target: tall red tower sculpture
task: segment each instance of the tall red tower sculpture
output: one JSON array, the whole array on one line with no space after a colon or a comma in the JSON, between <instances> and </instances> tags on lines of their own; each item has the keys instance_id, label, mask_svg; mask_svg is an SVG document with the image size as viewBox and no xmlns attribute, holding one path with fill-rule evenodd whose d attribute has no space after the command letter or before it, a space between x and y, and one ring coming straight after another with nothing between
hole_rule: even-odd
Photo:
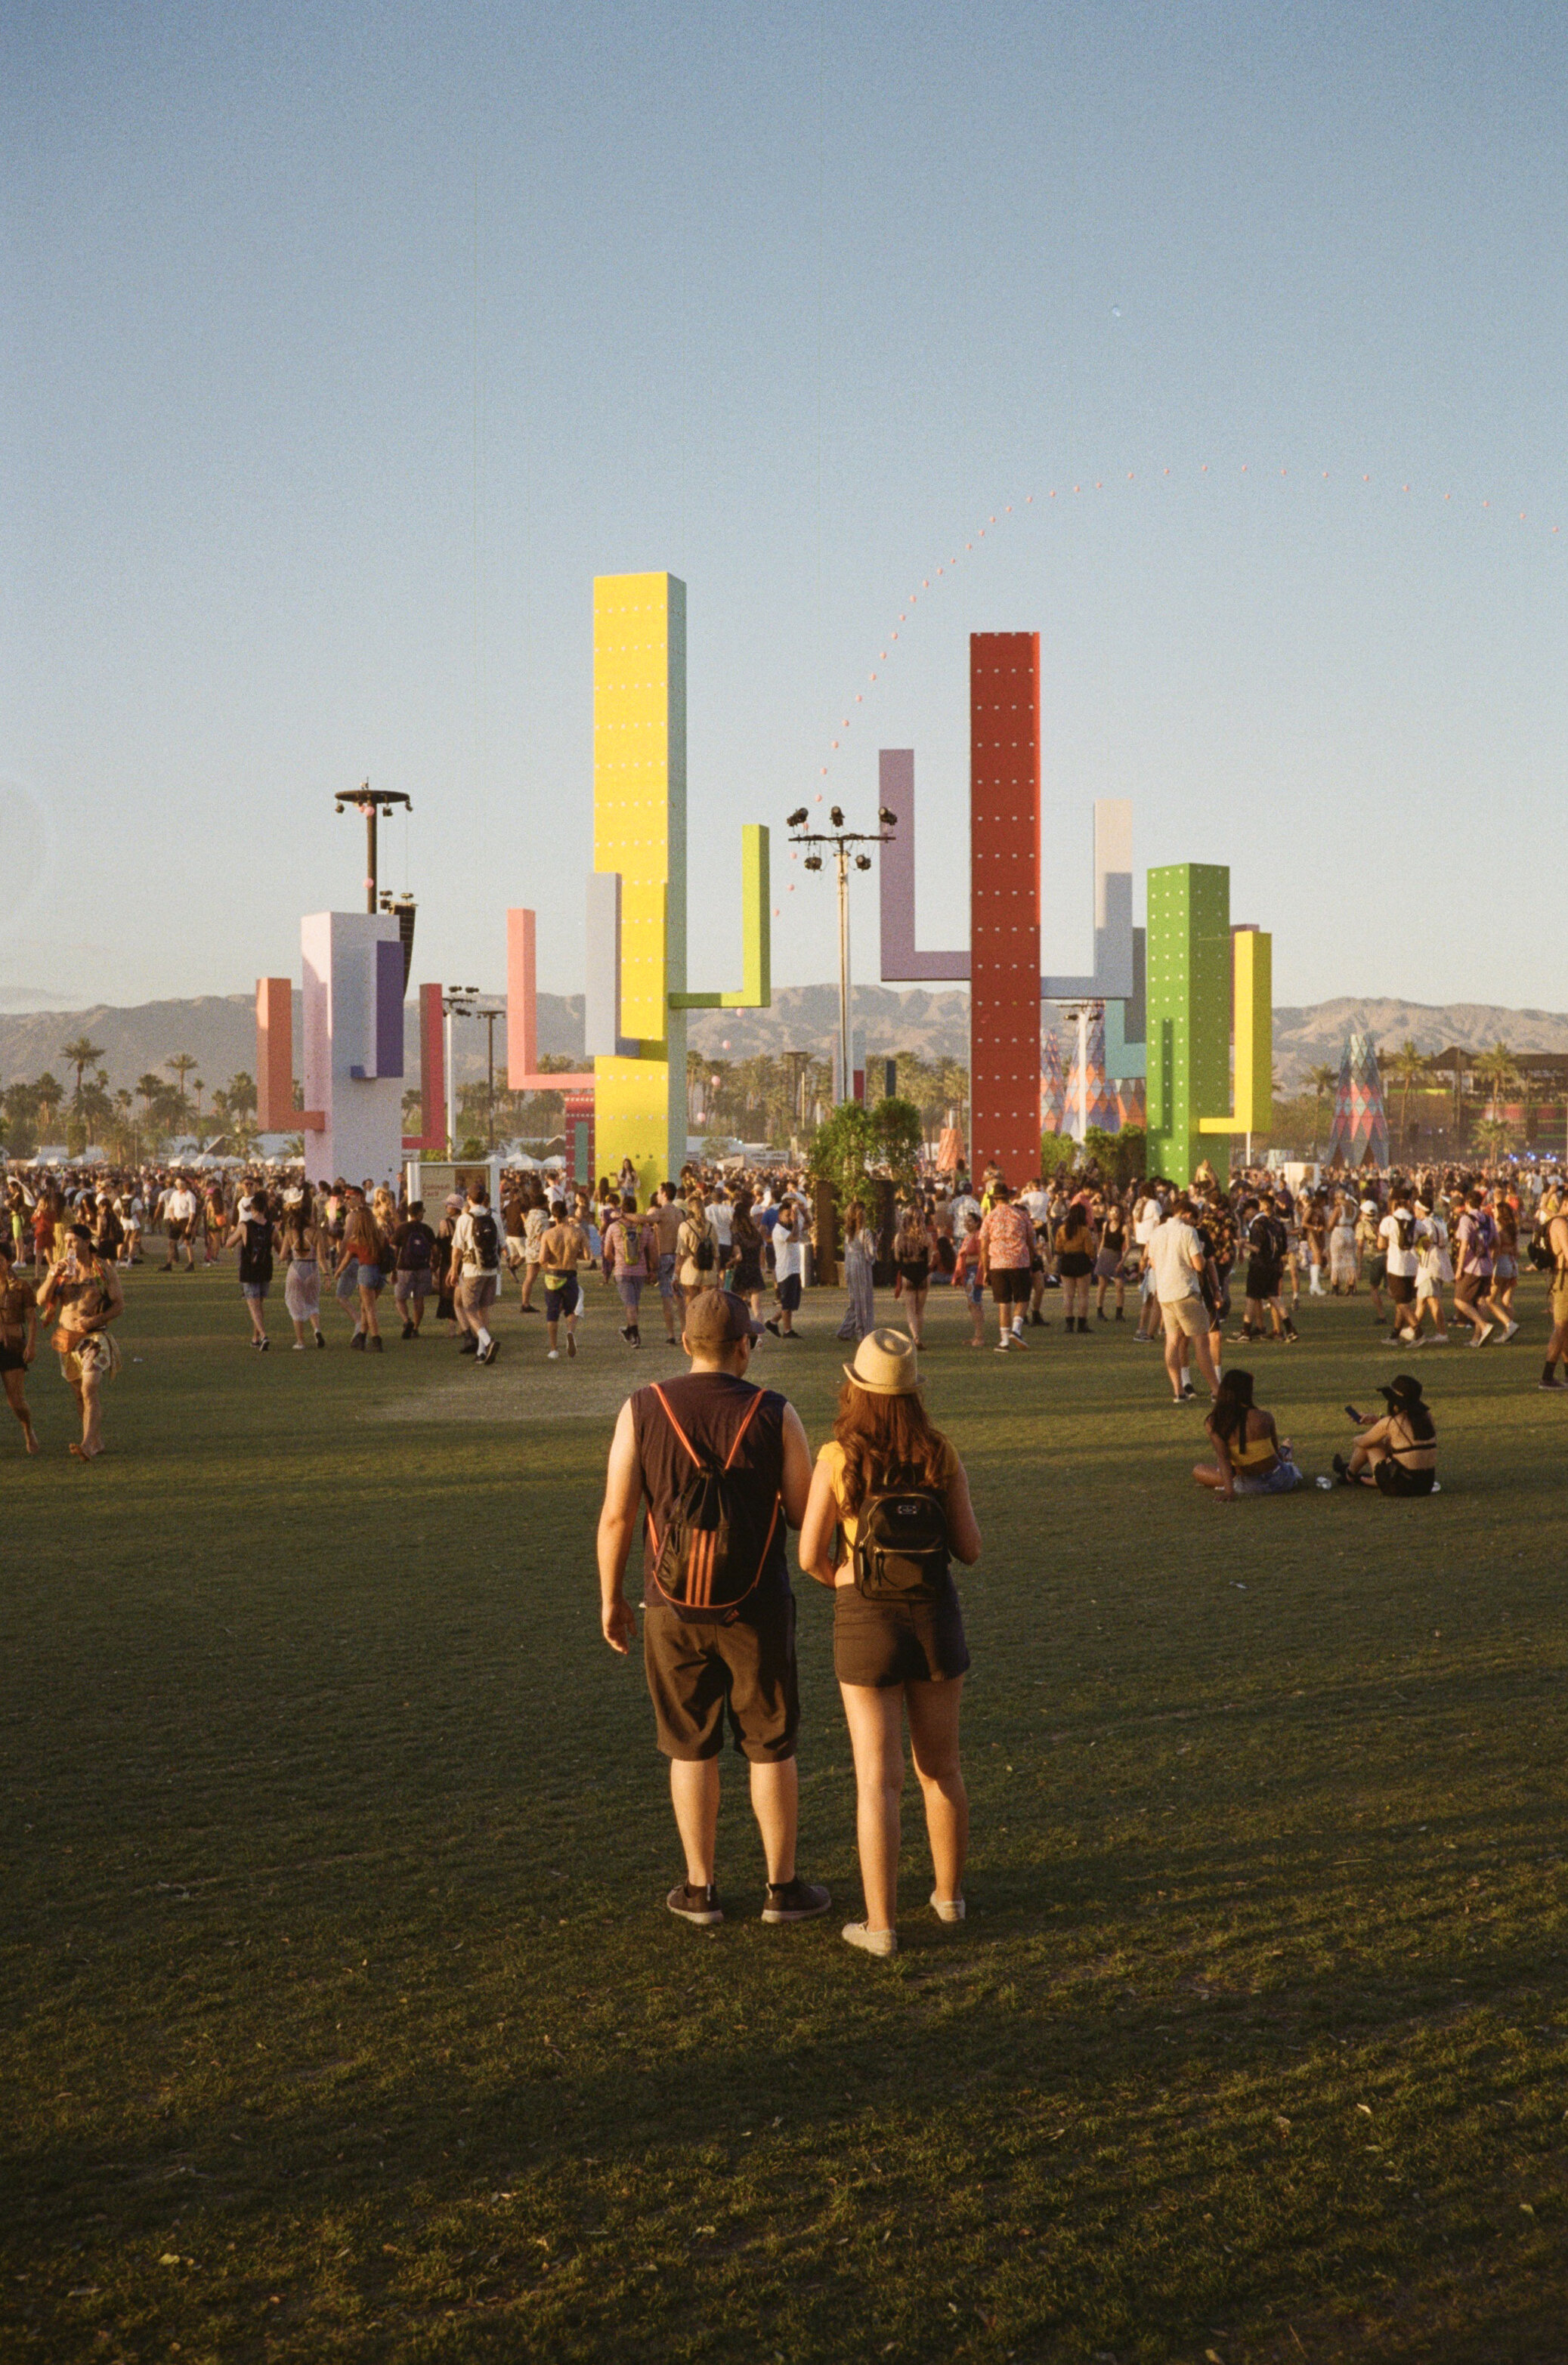
<instances>
[{"instance_id":1,"label":"tall red tower sculpture","mask_svg":"<svg viewBox=\"0 0 1568 2365\"><path fill-rule=\"evenodd\" d=\"M1001 633L970 635L971 924L970 951L971 1127L972 1171L978 1175L992 1161L1015 1189L1039 1171L1041 1133L1039 879L1041 793L1039 633Z\"/></svg>"}]
</instances>

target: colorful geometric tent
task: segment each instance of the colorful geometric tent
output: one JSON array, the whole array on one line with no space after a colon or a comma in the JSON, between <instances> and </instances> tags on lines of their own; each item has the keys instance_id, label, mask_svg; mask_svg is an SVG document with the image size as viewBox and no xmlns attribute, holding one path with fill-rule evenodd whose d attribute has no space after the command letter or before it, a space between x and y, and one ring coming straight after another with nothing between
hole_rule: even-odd
<instances>
[{"instance_id":1,"label":"colorful geometric tent","mask_svg":"<svg viewBox=\"0 0 1568 2365\"><path fill-rule=\"evenodd\" d=\"M1147 1124L1146 1082L1143 1077L1130 1077L1117 1080L1114 1086L1119 1115L1119 1129L1131 1127L1145 1128Z\"/></svg>"},{"instance_id":2,"label":"colorful geometric tent","mask_svg":"<svg viewBox=\"0 0 1568 2365\"><path fill-rule=\"evenodd\" d=\"M1337 1089L1328 1163L1350 1168L1387 1166L1389 1160L1389 1137L1375 1046L1369 1034L1351 1034L1347 1039Z\"/></svg>"},{"instance_id":3,"label":"colorful geometric tent","mask_svg":"<svg viewBox=\"0 0 1568 2365\"><path fill-rule=\"evenodd\" d=\"M1046 1035L1042 1061L1042 1130L1048 1134L1059 1134L1063 1128L1065 1099L1065 1082L1056 1033L1052 1030Z\"/></svg>"},{"instance_id":4,"label":"colorful geometric tent","mask_svg":"<svg viewBox=\"0 0 1568 2365\"><path fill-rule=\"evenodd\" d=\"M935 1161L938 1171L952 1173L967 1162L962 1133L955 1126L949 1126L943 1128L940 1136Z\"/></svg>"},{"instance_id":5,"label":"colorful geometric tent","mask_svg":"<svg viewBox=\"0 0 1568 2365\"><path fill-rule=\"evenodd\" d=\"M1111 1132L1118 1130L1121 1120L1115 1086L1106 1078L1103 1012L1089 1018L1084 1031L1086 1054L1086 1093L1085 1126ZM1077 1032L1074 1028L1073 1055L1065 1090L1064 1126L1077 1137L1081 1110L1079 1065L1077 1055Z\"/></svg>"}]
</instances>

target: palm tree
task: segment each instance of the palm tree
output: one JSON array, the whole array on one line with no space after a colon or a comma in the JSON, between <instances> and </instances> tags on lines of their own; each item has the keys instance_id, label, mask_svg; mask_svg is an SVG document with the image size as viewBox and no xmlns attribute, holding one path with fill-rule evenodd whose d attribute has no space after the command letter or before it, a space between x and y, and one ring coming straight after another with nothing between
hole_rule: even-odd
<instances>
[{"instance_id":1,"label":"palm tree","mask_svg":"<svg viewBox=\"0 0 1568 2365\"><path fill-rule=\"evenodd\" d=\"M99 1069L90 1083L79 1090L73 1104L74 1125L83 1134L83 1146L97 1138L97 1129L112 1121L114 1111L106 1072Z\"/></svg>"},{"instance_id":2,"label":"palm tree","mask_svg":"<svg viewBox=\"0 0 1568 2365\"><path fill-rule=\"evenodd\" d=\"M114 1138L117 1159L135 1160L136 1129L134 1124L134 1103L132 1092L119 1087L113 1094L116 1120Z\"/></svg>"},{"instance_id":3,"label":"palm tree","mask_svg":"<svg viewBox=\"0 0 1568 2365\"><path fill-rule=\"evenodd\" d=\"M187 1107L185 1079L199 1063L192 1055L182 1053L167 1059L163 1064L176 1076L181 1117L185 1116Z\"/></svg>"},{"instance_id":4,"label":"palm tree","mask_svg":"<svg viewBox=\"0 0 1568 2365\"><path fill-rule=\"evenodd\" d=\"M1315 1140L1322 1133L1322 1104L1325 1095L1336 1090L1338 1079L1338 1070L1331 1065L1320 1064L1310 1069L1308 1079L1315 1090Z\"/></svg>"},{"instance_id":5,"label":"palm tree","mask_svg":"<svg viewBox=\"0 0 1568 2365\"><path fill-rule=\"evenodd\" d=\"M1474 1131L1476 1145L1483 1149L1488 1163L1502 1158L1511 1147L1514 1139L1514 1128L1506 1121L1494 1115L1489 1115L1477 1123Z\"/></svg>"},{"instance_id":6,"label":"palm tree","mask_svg":"<svg viewBox=\"0 0 1568 2365\"><path fill-rule=\"evenodd\" d=\"M84 1071L88 1066L96 1064L104 1056L103 1047L95 1046L84 1033L62 1048L61 1057L75 1070L74 1101L79 1111L82 1103Z\"/></svg>"},{"instance_id":7,"label":"palm tree","mask_svg":"<svg viewBox=\"0 0 1568 2365\"><path fill-rule=\"evenodd\" d=\"M46 1135L63 1097L62 1087L47 1069L36 1081L34 1088L37 1097L40 1139Z\"/></svg>"},{"instance_id":8,"label":"palm tree","mask_svg":"<svg viewBox=\"0 0 1568 2365\"><path fill-rule=\"evenodd\" d=\"M1427 1063L1413 1039L1407 1037L1388 1059L1389 1073L1400 1086L1400 1139L1402 1156L1406 1151L1408 1136L1407 1115L1408 1099L1412 1086L1427 1073Z\"/></svg>"},{"instance_id":9,"label":"palm tree","mask_svg":"<svg viewBox=\"0 0 1568 2365\"><path fill-rule=\"evenodd\" d=\"M1495 1122L1499 1118L1499 1104L1505 1090L1518 1083L1519 1072L1517 1061L1506 1042L1499 1038L1490 1051L1480 1056L1474 1062L1475 1074L1489 1085L1488 1117Z\"/></svg>"}]
</instances>

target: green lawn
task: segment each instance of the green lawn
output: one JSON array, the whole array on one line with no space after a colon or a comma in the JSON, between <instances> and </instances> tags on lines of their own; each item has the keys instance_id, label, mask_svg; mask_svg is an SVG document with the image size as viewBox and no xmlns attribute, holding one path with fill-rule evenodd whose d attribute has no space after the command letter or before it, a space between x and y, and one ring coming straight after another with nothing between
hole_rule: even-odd
<instances>
[{"instance_id":1,"label":"green lawn","mask_svg":"<svg viewBox=\"0 0 1568 2365\"><path fill-rule=\"evenodd\" d=\"M235 1280L142 1272L132 1277L101 1463L67 1457L69 1396L48 1358L32 1383L46 1455L28 1464L7 1423L0 1764L5 1786L2 2356L118 2359L1558 2359L1568 2354L1562 1477L1567 1405L1535 1392L1544 1302L1532 1281L1515 1347L1419 1356L1441 1425L1443 1493L1426 1504L1320 1493L1216 1508L1189 1480L1200 1415L1170 1408L1157 1355L1117 1328L1070 1340L1055 1326L1013 1361L962 1351L960 1308L936 1306L928 1401L968 1460L987 1551L963 1585L972 1653L965 1730L975 1830L966 1930L934 1924L917 1810L908 1826L903 1952L886 1965L850 1952L836 1932L858 1909L848 1752L831 1667L830 1604L801 1584L803 1871L833 1885L834 1915L793 1931L759 1924L761 1866L740 1783L728 1781L720 1866L732 1919L705 1936L663 1911L679 1864L642 1677L599 1640L590 1545L605 1446L621 1393L671 1364L662 1349L628 1358L596 1283L583 1360L546 1367L539 1321L503 1316L503 1360L477 1372L438 1339L361 1356L249 1352ZM1316 1473L1393 1364L1360 1301L1303 1307L1304 1345L1253 1354L1260 1391ZM837 1299L813 1298L802 1346L763 1351L820 1440L838 1375Z\"/></svg>"}]
</instances>

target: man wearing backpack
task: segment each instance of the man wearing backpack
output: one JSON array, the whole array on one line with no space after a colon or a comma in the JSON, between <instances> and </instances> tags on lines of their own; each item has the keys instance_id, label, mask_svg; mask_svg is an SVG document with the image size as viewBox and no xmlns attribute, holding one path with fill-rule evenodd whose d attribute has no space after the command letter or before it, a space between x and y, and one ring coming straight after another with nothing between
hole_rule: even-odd
<instances>
[{"instance_id":1,"label":"man wearing backpack","mask_svg":"<svg viewBox=\"0 0 1568 2365\"><path fill-rule=\"evenodd\" d=\"M409 1205L406 1218L398 1229L394 1244L396 1255L394 1299L403 1319L402 1337L406 1341L419 1337L431 1281L435 1242L434 1231L424 1221L423 1201L416 1200Z\"/></svg>"},{"instance_id":2,"label":"man wearing backpack","mask_svg":"<svg viewBox=\"0 0 1568 2365\"><path fill-rule=\"evenodd\" d=\"M1419 1257L1416 1242L1416 1223L1408 1185L1395 1185L1392 1193L1390 1211L1379 1223L1378 1237L1385 1246L1386 1278L1394 1326L1385 1344L1415 1343L1419 1334L1416 1326L1415 1305Z\"/></svg>"},{"instance_id":3,"label":"man wearing backpack","mask_svg":"<svg viewBox=\"0 0 1568 2365\"><path fill-rule=\"evenodd\" d=\"M1253 1209L1246 1233L1249 1254L1241 1339L1260 1341L1265 1337L1264 1317L1265 1308L1271 1318L1273 1337L1294 1344L1299 1339L1293 1318L1285 1314L1282 1303L1282 1286L1286 1238L1284 1227L1267 1203L1258 1203Z\"/></svg>"},{"instance_id":4,"label":"man wearing backpack","mask_svg":"<svg viewBox=\"0 0 1568 2365\"><path fill-rule=\"evenodd\" d=\"M686 1860L685 1879L668 1893L668 1911L701 1927L723 1921L714 1871L721 1761L726 1715L735 1747L749 1762L751 1800L767 1860L763 1921L789 1924L828 1911L829 1891L797 1877L798 1776L795 1754L799 1715L794 1604L784 1538L804 1517L812 1468L800 1417L778 1392L756 1388L745 1376L759 1326L734 1293L704 1289L688 1304L682 1344L691 1362L688 1375L638 1390L622 1407L612 1441L597 1541L603 1632L609 1646L624 1656L637 1631L623 1581L640 1509L644 1511L644 1658L660 1750L669 1758L672 1804Z\"/></svg>"},{"instance_id":5,"label":"man wearing backpack","mask_svg":"<svg viewBox=\"0 0 1568 2365\"><path fill-rule=\"evenodd\" d=\"M487 1365L495 1360L499 1345L488 1330L486 1315L498 1295L500 1255L499 1230L484 1183L476 1180L468 1186L466 1206L454 1224L450 1254L450 1270L454 1277L454 1307L460 1332L459 1353L475 1355L476 1362Z\"/></svg>"}]
</instances>

